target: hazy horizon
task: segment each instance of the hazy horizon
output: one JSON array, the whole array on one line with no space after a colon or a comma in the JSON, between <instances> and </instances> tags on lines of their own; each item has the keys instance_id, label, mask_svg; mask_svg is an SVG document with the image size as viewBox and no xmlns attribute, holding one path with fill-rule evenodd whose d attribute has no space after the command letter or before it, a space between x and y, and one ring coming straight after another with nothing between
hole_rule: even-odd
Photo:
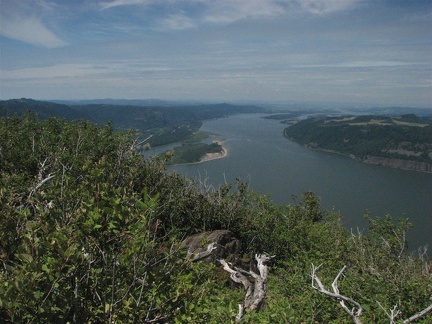
<instances>
[{"instance_id":1,"label":"hazy horizon","mask_svg":"<svg viewBox=\"0 0 432 324\"><path fill-rule=\"evenodd\" d=\"M292 100L277 100L273 101L267 100L217 100L179 99L142 98L92 98L84 99L80 98L74 99L64 99L42 98L39 99L23 97L17 98L0 99L0 101L15 100L35 100L43 102L51 102L63 104L74 104L109 103L114 105L125 105L123 104L138 105L158 104L177 105L188 104L195 105L221 104L240 105L253 105L265 107L280 107L288 110L295 109L332 109L330 108L353 110L359 109L368 110L376 108L379 109L394 108L420 110L432 109L432 106L423 107L419 106L397 105L379 105L356 102L357 103L349 102L314 101ZM120 104L117 102L124 102Z\"/></svg>"},{"instance_id":2,"label":"hazy horizon","mask_svg":"<svg viewBox=\"0 0 432 324\"><path fill-rule=\"evenodd\" d=\"M217 0L96 0L92 1L38 0L24 0L20 1L0 0L0 99L30 98L38 100L86 100L111 98L115 100L152 100L245 103L315 103L369 107L399 107L432 108L432 2L428 0Z\"/></svg>"}]
</instances>

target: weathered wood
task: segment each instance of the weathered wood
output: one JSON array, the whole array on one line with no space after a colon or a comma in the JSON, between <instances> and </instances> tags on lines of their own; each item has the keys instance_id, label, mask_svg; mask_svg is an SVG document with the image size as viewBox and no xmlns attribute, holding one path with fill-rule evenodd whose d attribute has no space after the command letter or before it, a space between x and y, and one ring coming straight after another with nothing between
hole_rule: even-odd
<instances>
[{"instance_id":1,"label":"weathered wood","mask_svg":"<svg viewBox=\"0 0 432 324\"><path fill-rule=\"evenodd\" d=\"M429 312L432 311L432 304L431 304L423 310L415 314L402 322L405 324L410 323L424 316ZM432 300L432 296L431 299L429 300Z\"/></svg>"},{"instance_id":2,"label":"weathered wood","mask_svg":"<svg viewBox=\"0 0 432 324\"><path fill-rule=\"evenodd\" d=\"M342 275L346 268L346 266L343 267L335 278L332 284L333 292L328 291L322 283L316 273L320 266L316 267L312 263L312 287L323 294L328 296L334 299L339 302L339 303L346 313L350 315L353 320L355 324L361 324L360 316L362 315L363 309L359 303L354 300L350 298L340 294L337 284L339 279ZM346 303L350 304L354 307L351 309L349 309L346 304ZM317 283L318 287L314 284Z\"/></svg>"},{"instance_id":3,"label":"weathered wood","mask_svg":"<svg viewBox=\"0 0 432 324\"><path fill-rule=\"evenodd\" d=\"M267 291L268 268L267 263L275 256L270 256L266 254L256 254L255 259L257 262L258 274L251 270L247 271L236 267L233 270L224 259L218 260L222 265L224 270L230 273L230 278L235 282L243 285L243 286L246 291L243 304L239 304L239 311L236 317L237 322L241 320L244 314L245 310L250 311L258 311L262 305Z\"/></svg>"},{"instance_id":4,"label":"weathered wood","mask_svg":"<svg viewBox=\"0 0 432 324\"><path fill-rule=\"evenodd\" d=\"M217 249L217 243L215 242L211 242L213 243L208 244L206 250L197 252L196 253L190 252L188 249L187 254L187 259L191 260L192 261L198 261L203 259L207 257L212 254L213 251Z\"/></svg>"},{"instance_id":5,"label":"weathered wood","mask_svg":"<svg viewBox=\"0 0 432 324\"><path fill-rule=\"evenodd\" d=\"M359 303L352 299L348 297L341 295L338 288L338 281L347 267L345 266L343 267L335 278L332 284L333 292L328 291L324 286L319 278L316 273L320 266L316 267L312 263L312 287L321 293L330 297L336 301L340 303L345 312L351 316L355 324L361 324L360 316L362 315L363 309ZM377 302L380 307L385 313L389 319L391 324L395 323L396 319L401 313L395 305L389 312L377 301ZM427 307L414 315L403 321L404 324L410 323L424 316L429 312L432 311L432 304ZM351 304L354 307L350 310L345 303ZM314 284L316 283L318 287Z\"/></svg>"}]
</instances>

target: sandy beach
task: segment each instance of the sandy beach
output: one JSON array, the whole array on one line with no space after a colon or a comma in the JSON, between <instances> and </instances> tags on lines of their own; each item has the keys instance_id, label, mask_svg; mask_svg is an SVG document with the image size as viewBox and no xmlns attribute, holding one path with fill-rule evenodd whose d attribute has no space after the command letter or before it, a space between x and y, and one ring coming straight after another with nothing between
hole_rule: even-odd
<instances>
[{"instance_id":1,"label":"sandy beach","mask_svg":"<svg viewBox=\"0 0 432 324\"><path fill-rule=\"evenodd\" d=\"M221 145L223 144L219 142L217 143L222 146L222 151L223 152L217 153L208 153L203 156L198 163L201 163L213 160L222 158L227 156L228 152L226 148Z\"/></svg>"}]
</instances>

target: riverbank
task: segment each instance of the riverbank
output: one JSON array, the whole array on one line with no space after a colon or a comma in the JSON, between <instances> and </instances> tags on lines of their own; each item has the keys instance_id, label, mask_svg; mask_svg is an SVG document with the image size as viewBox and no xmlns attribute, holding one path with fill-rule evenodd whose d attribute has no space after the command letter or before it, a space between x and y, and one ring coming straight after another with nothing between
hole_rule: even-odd
<instances>
[{"instance_id":1,"label":"riverbank","mask_svg":"<svg viewBox=\"0 0 432 324\"><path fill-rule=\"evenodd\" d=\"M432 173L432 164L425 162L402 159L373 156L367 156L366 158L362 159L352 154L349 154L333 150L326 149L318 147L314 147L309 145L302 145L305 147L314 149L319 151L332 153L342 155L363 163L373 165L378 165L384 167L399 169L408 171L412 171L428 173Z\"/></svg>"}]
</instances>

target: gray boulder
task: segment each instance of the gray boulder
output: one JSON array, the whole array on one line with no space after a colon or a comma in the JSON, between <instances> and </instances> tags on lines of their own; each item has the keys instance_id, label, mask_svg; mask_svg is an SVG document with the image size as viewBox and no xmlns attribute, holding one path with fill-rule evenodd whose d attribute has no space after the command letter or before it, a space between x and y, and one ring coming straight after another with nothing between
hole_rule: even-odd
<instances>
[{"instance_id":1,"label":"gray boulder","mask_svg":"<svg viewBox=\"0 0 432 324\"><path fill-rule=\"evenodd\" d=\"M240 260L242 253L241 245L240 241L233 236L232 232L225 230L215 230L217 231L212 231L195 234L186 238L182 243L182 244L187 250L188 259L195 261L201 260L207 262L214 262L219 259L223 259L234 264L235 264Z\"/></svg>"}]
</instances>

